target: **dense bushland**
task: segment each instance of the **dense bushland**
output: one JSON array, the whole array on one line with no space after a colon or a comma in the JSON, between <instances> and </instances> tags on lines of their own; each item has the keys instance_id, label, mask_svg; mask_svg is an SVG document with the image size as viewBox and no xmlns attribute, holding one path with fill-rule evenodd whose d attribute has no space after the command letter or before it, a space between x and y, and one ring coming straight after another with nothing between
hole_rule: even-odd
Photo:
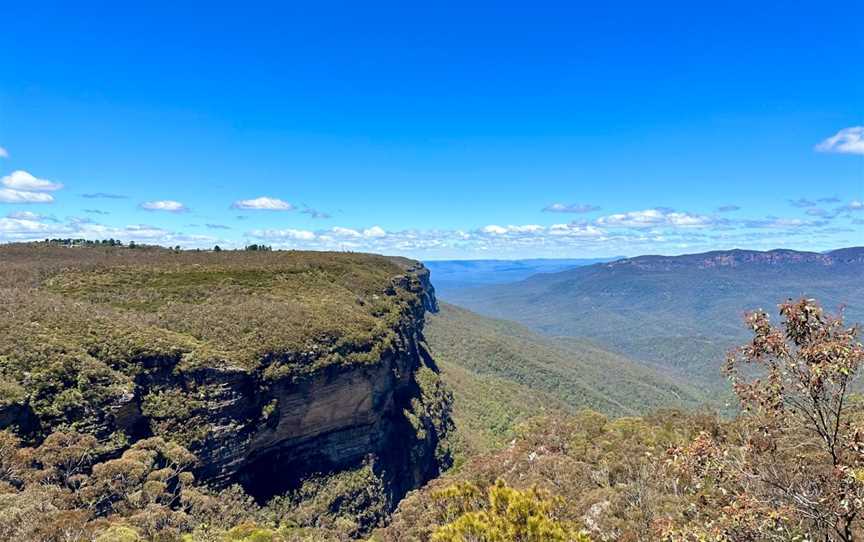
<instances>
[{"instance_id":1,"label":"dense bushland","mask_svg":"<svg viewBox=\"0 0 864 542\"><path fill-rule=\"evenodd\" d=\"M545 342L538 360L516 343L528 332L503 322L483 322L485 337L473 342L463 331L472 316L447 307L429 339L440 350L444 378L456 393L454 412L463 446L458 467L405 498L388 522L383 468L373 457L353 470L311 476L296 488L261 506L236 486L218 491L194 479L199 460L186 444L194 441L196 398L158 389L143 398L142 407L157 425L158 435L134 440L122 432L100 433L106 410L148 371L230 363L266 377L271 364L292 375L331 364L367 363L367 354L388 341L386 323L401 318L412 301L386 286L409 262L364 255L293 254L265 251L187 253L147 248L37 246L0 248L0 415L24 421L0 433L0 540L246 542L342 541L365 538L380 542L700 541L737 542L769 540L847 542L864 538L864 405L851 391L864 356L859 330L826 313L811 299L781 305L779 327L761 310L748 316L749 342L730 354L723 368L739 401L740 414L732 420L708 411L662 409L636 417L576 409L583 406L644 405L637 391L616 390L614 402L606 403L586 386L582 397L537 381L537 374L571 383L591 359L568 360L567 347ZM433 370L415 375L424 397L450 397ZM637 383L639 372L625 375L635 390L685 391L655 379ZM291 358L285 348L314 348L321 354L304 360ZM623 364L601 356L599 366L613 372ZM37 420L28 427L25 406ZM615 373L600 381L613 388ZM194 423L171 425L182 418Z\"/></svg>"},{"instance_id":2,"label":"dense bushland","mask_svg":"<svg viewBox=\"0 0 864 542\"><path fill-rule=\"evenodd\" d=\"M295 491L274 499L262 508L237 485L218 492L197 483L191 471L197 458L183 447L158 437L140 440L115 459L97 462L100 446L93 436L73 433L53 433L38 447L26 448L9 431L0 433L0 540L129 542L149 540L212 542L226 540L285 540L289 541L348 540L385 516L383 488L372 464L326 477L312 477Z\"/></svg>"},{"instance_id":3,"label":"dense bushland","mask_svg":"<svg viewBox=\"0 0 864 542\"><path fill-rule=\"evenodd\" d=\"M765 312L752 313L747 320L753 339L729 355L724 370L731 380L743 410L735 420L724 420L712 414L665 410L639 418L610 419L594 412L534 419L522 426L518 438L504 450L472 459L461 468L405 499L381 539L391 542L440 539L441 533L461 532L463 536L444 540L507 540L478 534L493 528L498 520L462 510L466 492L506 486L533 493L540 503L550 503L544 520L563 526L578 525L592 540L736 541L778 540L849 541L864 538L864 406L849 390L864 357L858 329L826 314L811 300L781 305L782 328L773 326ZM541 540L545 538L525 536L512 540ZM524 514L513 521L528 521Z\"/></svg>"},{"instance_id":4,"label":"dense bushland","mask_svg":"<svg viewBox=\"0 0 864 542\"><path fill-rule=\"evenodd\" d=\"M500 451L477 456L405 499L389 525L372 534L372 540L394 542L646 540L687 541L818 540L849 541L864 537L864 442L862 405L850 392L850 385L864 358L857 330L826 314L814 303L806 300L782 305L783 328L772 326L766 313L758 312L747 318L753 339L728 357L725 367L743 407L739 418L726 421L713 414L665 410L641 417L610 418L592 411L534 418L521 425L513 442ZM7 431L0 442L2 537L25 540L346 540L358 534L358 518L369 513L376 486L373 465L329 479L311 480L297 491L260 508L235 487L218 494L196 484L188 469L195 457L177 445L156 438L139 441L119 458L93 464L99 444L90 436L56 432L37 448L24 448Z\"/></svg>"}]
</instances>

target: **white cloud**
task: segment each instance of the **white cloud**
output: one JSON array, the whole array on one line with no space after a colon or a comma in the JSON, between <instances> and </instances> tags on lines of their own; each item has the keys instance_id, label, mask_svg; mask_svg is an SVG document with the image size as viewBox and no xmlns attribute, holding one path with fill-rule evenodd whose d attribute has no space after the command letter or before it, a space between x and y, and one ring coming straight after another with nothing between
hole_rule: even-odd
<instances>
[{"instance_id":1,"label":"white cloud","mask_svg":"<svg viewBox=\"0 0 864 542\"><path fill-rule=\"evenodd\" d=\"M820 152L840 153L849 154L860 154L864 155L864 126L854 126L840 130L834 135L826 139L817 145L815 149Z\"/></svg>"},{"instance_id":2,"label":"white cloud","mask_svg":"<svg viewBox=\"0 0 864 542\"><path fill-rule=\"evenodd\" d=\"M402 254L420 258L474 255L478 257L525 257L529 255L558 256L576 251L580 253L609 254L644 253L648 251L681 250L696 251L716 248L719 243L731 246L754 241L777 244L793 235L802 235L825 225L827 221L772 217L751 220L723 218L715 215L709 216L663 208L620 213L592 221L576 221L545 226L535 224L513 225L491 224L472 230L445 229L441 230L400 230L386 231L378 226L359 228L336 227L314 231L298 230L254 230L246 234L266 241L276 248L299 248L319 250L354 250L390 254Z\"/></svg>"},{"instance_id":3,"label":"white cloud","mask_svg":"<svg viewBox=\"0 0 864 542\"><path fill-rule=\"evenodd\" d=\"M604 231L590 224L584 224L571 223L567 224L558 224L552 225L549 229L550 235L557 236L582 237L596 237L604 235Z\"/></svg>"},{"instance_id":4,"label":"white cloud","mask_svg":"<svg viewBox=\"0 0 864 542\"><path fill-rule=\"evenodd\" d=\"M177 201L171 200L157 200L153 201L149 201L141 203L140 208L150 211L162 211L176 213L185 212L189 210L185 205Z\"/></svg>"},{"instance_id":5,"label":"white cloud","mask_svg":"<svg viewBox=\"0 0 864 542\"><path fill-rule=\"evenodd\" d=\"M481 233L492 235L525 234L534 234L541 233L546 229L542 226L533 224L525 225L512 225L502 226L491 224L480 229Z\"/></svg>"},{"instance_id":6,"label":"white cloud","mask_svg":"<svg viewBox=\"0 0 864 542\"><path fill-rule=\"evenodd\" d=\"M510 233L538 233L542 232L545 228L539 225L531 224L527 225L514 226L510 224L507 228Z\"/></svg>"},{"instance_id":7,"label":"white cloud","mask_svg":"<svg viewBox=\"0 0 864 542\"><path fill-rule=\"evenodd\" d=\"M8 152L5 148L1 147L0 148L0 158L7 158L9 157L9 153Z\"/></svg>"},{"instance_id":8,"label":"white cloud","mask_svg":"<svg viewBox=\"0 0 864 542\"><path fill-rule=\"evenodd\" d=\"M167 246L180 245L189 248L198 248L211 247L217 241L223 242L211 236L193 235L170 231L160 227L143 224L135 224L122 227L114 227L96 223L88 218L70 217L66 223L59 223L55 219L34 213L18 212L0 219L0 242L19 241L31 241L43 239L47 237L65 237L89 239L94 240L111 238Z\"/></svg>"},{"instance_id":9,"label":"white cloud","mask_svg":"<svg viewBox=\"0 0 864 542\"><path fill-rule=\"evenodd\" d=\"M672 227L704 227L710 225L716 221L708 216L684 212L678 212L666 209L655 208L645 210L614 214L598 218L595 223L600 226L613 227L644 228L659 227L663 226Z\"/></svg>"},{"instance_id":10,"label":"white cloud","mask_svg":"<svg viewBox=\"0 0 864 542\"><path fill-rule=\"evenodd\" d=\"M0 179L0 183L10 189L21 191L43 192L50 191L56 191L64 187L62 184L38 178L26 171L21 170L17 170Z\"/></svg>"},{"instance_id":11,"label":"white cloud","mask_svg":"<svg viewBox=\"0 0 864 542\"><path fill-rule=\"evenodd\" d=\"M17 170L3 177L0 181L3 186L0 190L0 203L51 203L55 200L51 194L45 193L61 189L63 185L59 183L55 183L44 179L40 179L23 170Z\"/></svg>"},{"instance_id":12,"label":"white cloud","mask_svg":"<svg viewBox=\"0 0 864 542\"><path fill-rule=\"evenodd\" d=\"M294 206L287 202L280 199L263 196L254 199L240 200L234 202L230 207L234 209L255 210L289 211L294 209Z\"/></svg>"},{"instance_id":13,"label":"white cloud","mask_svg":"<svg viewBox=\"0 0 864 542\"><path fill-rule=\"evenodd\" d=\"M105 226L100 224L79 224L74 236L79 236L90 239L102 239L111 237L123 240L134 240L149 243L171 246L179 244L188 247L203 247L210 246L218 239L212 236L198 235L192 235L179 232L175 232L156 226L144 224L134 224L118 228Z\"/></svg>"},{"instance_id":14,"label":"white cloud","mask_svg":"<svg viewBox=\"0 0 864 542\"><path fill-rule=\"evenodd\" d=\"M685 213L681 213L673 212L666 215L669 222L672 226L687 227L702 227L710 224L714 221L710 217Z\"/></svg>"},{"instance_id":15,"label":"white cloud","mask_svg":"<svg viewBox=\"0 0 864 542\"><path fill-rule=\"evenodd\" d=\"M347 238L359 238L363 235L358 231L354 229L335 226L329 231L334 235L338 237Z\"/></svg>"},{"instance_id":16,"label":"white cloud","mask_svg":"<svg viewBox=\"0 0 864 542\"><path fill-rule=\"evenodd\" d=\"M81 231L98 237L109 236L126 239L148 240L155 241L168 237L171 232L162 228L145 224L129 225L122 228L114 228L96 224L86 224L81 226Z\"/></svg>"},{"instance_id":17,"label":"white cloud","mask_svg":"<svg viewBox=\"0 0 864 542\"><path fill-rule=\"evenodd\" d=\"M496 235L502 235L507 233L507 229L503 227L496 225L488 225L480 229L484 233Z\"/></svg>"},{"instance_id":18,"label":"white cloud","mask_svg":"<svg viewBox=\"0 0 864 542\"><path fill-rule=\"evenodd\" d=\"M642 211L634 211L614 214L598 218L596 222L601 225L608 226L641 227L649 227L665 223L665 213L656 209L650 209Z\"/></svg>"},{"instance_id":19,"label":"white cloud","mask_svg":"<svg viewBox=\"0 0 864 542\"><path fill-rule=\"evenodd\" d=\"M8 218L0 218L0 234L8 235L11 234L19 235L34 234L41 234L50 231L55 227L52 225L43 223L36 220L7 217Z\"/></svg>"},{"instance_id":20,"label":"white cloud","mask_svg":"<svg viewBox=\"0 0 864 542\"><path fill-rule=\"evenodd\" d=\"M320 250L352 250L420 257L492 257L559 256L563 254L623 254L686 249L691 250L716 248L719 243L730 246L752 242L781 244L794 236L816 234L828 223L827 216L815 216L799 218L761 217L755 219L729 218L717 214L705 215L658 207L649 209L611 214L595 219L548 225L530 224L491 224L475 229L386 230L379 225L351 228L341 226L311 230L289 228L247 230L245 236L272 244L276 248L298 248ZM242 236L228 238L193 235L144 224L121 227L108 226L73 217L60 222L55 218L28 211L16 211L5 217L0 224L0 241L24 241L52 237L111 238L170 246L212 247L215 242L224 247L242 242ZM147 202L152 209L166 211L186 210L181 203L168 200ZM856 200L837 208L852 220L858 213L852 211L864 210L864 202ZM52 197L49 193L3 188L7 191L27 193L27 197ZM224 229L220 224L207 224L210 229Z\"/></svg>"},{"instance_id":21,"label":"white cloud","mask_svg":"<svg viewBox=\"0 0 864 542\"><path fill-rule=\"evenodd\" d=\"M39 192L24 191L7 188L0 188L0 203L22 203L26 204L33 203L51 203L54 201L54 197L50 194Z\"/></svg>"},{"instance_id":22,"label":"white cloud","mask_svg":"<svg viewBox=\"0 0 864 542\"><path fill-rule=\"evenodd\" d=\"M601 208L590 204L575 204L554 203L545 207L542 211L546 212L569 213L586 213L598 210Z\"/></svg>"},{"instance_id":23,"label":"white cloud","mask_svg":"<svg viewBox=\"0 0 864 542\"><path fill-rule=\"evenodd\" d=\"M369 228L363 230L363 236L367 238L379 238L384 237L388 234L384 229L376 225Z\"/></svg>"},{"instance_id":24,"label":"white cloud","mask_svg":"<svg viewBox=\"0 0 864 542\"><path fill-rule=\"evenodd\" d=\"M317 237L314 232L306 230L290 229L268 229L266 230L254 230L248 233L249 235L260 239L283 240L311 241Z\"/></svg>"}]
</instances>

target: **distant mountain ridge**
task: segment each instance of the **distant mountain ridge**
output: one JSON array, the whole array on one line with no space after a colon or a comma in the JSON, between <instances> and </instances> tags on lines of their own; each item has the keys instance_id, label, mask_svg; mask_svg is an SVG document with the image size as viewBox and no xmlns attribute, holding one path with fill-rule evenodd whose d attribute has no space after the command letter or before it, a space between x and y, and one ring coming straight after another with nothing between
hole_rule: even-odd
<instances>
[{"instance_id":1,"label":"distant mountain ridge","mask_svg":"<svg viewBox=\"0 0 864 542\"><path fill-rule=\"evenodd\" d=\"M733 267L750 264L778 265L807 263L820 264L827 266L864 263L864 247L851 247L822 253L797 251L786 249L776 249L768 251L760 251L737 249L676 256L662 256L648 255L616 260L608 263L607 267L632 266L644 269L670 269L695 265L701 268L724 267Z\"/></svg>"},{"instance_id":2,"label":"distant mountain ridge","mask_svg":"<svg viewBox=\"0 0 864 542\"><path fill-rule=\"evenodd\" d=\"M738 344L745 335L743 316L748 311L761 307L776 317L776 305L789 298L814 297L831 313L843 308L848 322L864 322L864 247L852 247L821 253L781 249L768 251L733 250L674 256L642 256L533 276L517 282L447 292L446 300L484 315L512 320L549 335L585 338L636 359L673 368L710 386L720 384L719 364L728 349Z\"/></svg>"}]
</instances>

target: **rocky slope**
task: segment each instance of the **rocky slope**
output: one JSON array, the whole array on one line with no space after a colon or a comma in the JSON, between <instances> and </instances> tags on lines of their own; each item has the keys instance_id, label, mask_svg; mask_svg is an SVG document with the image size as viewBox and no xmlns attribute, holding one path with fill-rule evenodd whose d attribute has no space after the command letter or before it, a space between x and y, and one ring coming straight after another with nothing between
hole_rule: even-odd
<instances>
[{"instance_id":1,"label":"rocky slope","mask_svg":"<svg viewBox=\"0 0 864 542\"><path fill-rule=\"evenodd\" d=\"M52 430L69 429L97 434L105 456L115 456L135 440L155 435L180 442L198 456L197 477L217 487L238 483L260 501L294 488L311 475L334 473L371 463L385 487L390 508L406 493L437 474L449 461L443 441L450 426L450 397L438 380L438 371L424 344L424 312L438 310L427 269L413 261L355 254L270 253L181 253L152 249L70 249L40 246L0 248L5 265L0 279L0 377L0 428L13 427L33 443Z\"/></svg>"}]
</instances>

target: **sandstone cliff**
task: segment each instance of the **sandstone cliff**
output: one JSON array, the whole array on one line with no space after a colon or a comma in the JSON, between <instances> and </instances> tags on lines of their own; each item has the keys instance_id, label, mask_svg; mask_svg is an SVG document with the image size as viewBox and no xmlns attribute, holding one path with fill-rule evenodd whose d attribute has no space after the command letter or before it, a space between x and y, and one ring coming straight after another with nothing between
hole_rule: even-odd
<instances>
[{"instance_id":1,"label":"sandstone cliff","mask_svg":"<svg viewBox=\"0 0 864 542\"><path fill-rule=\"evenodd\" d=\"M14 427L34 442L55 428L91 432L100 438L105 456L115 455L136 439L156 435L182 443L198 456L197 477L217 487L238 483L260 501L294 488L308 477L371 465L386 491L387 507L392 508L405 493L437 475L450 459L443 441L450 427L450 396L441 383L423 337L424 313L438 309L427 269L413 261L361 255L315 255L300 253L261 255L200 255L177 261L177 256L158 251L144 254L143 261L111 261L111 266L59 252L34 275L26 291L0 276L8 311L0 321L9 339L0 346L0 369L6 396L0 398L0 428ZM27 262L27 270L41 263Z\"/></svg>"}]
</instances>

